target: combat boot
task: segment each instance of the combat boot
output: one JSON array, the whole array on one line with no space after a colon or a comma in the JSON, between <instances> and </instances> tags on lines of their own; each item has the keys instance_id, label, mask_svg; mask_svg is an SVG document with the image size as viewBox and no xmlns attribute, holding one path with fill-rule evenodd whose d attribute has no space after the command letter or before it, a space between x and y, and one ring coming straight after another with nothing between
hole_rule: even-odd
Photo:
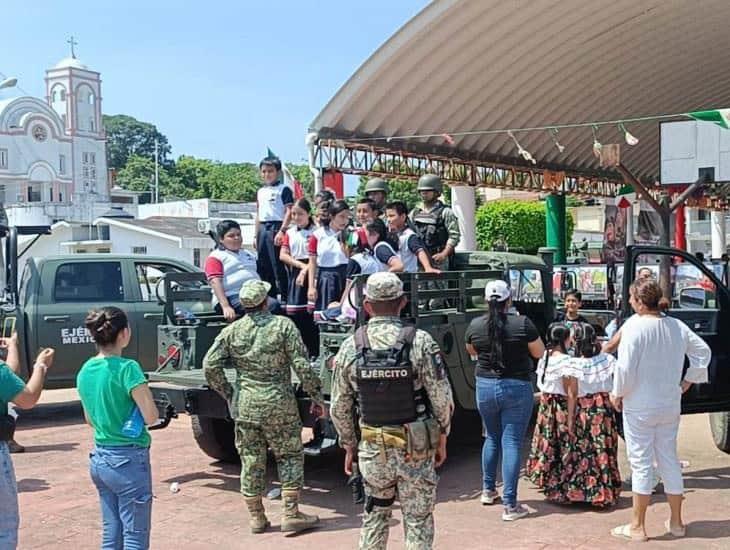
<instances>
[{"instance_id":1,"label":"combat boot","mask_svg":"<svg viewBox=\"0 0 730 550\"><path fill-rule=\"evenodd\" d=\"M299 499L299 490L282 490L283 512L284 516L281 525L281 532L296 533L310 529L316 526L319 522L318 516L305 514L299 511L298 507Z\"/></svg>"},{"instance_id":2,"label":"combat boot","mask_svg":"<svg viewBox=\"0 0 730 550\"><path fill-rule=\"evenodd\" d=\"M252 533L257 534L264 533L270 525L270 523L266 517L261 495L254 497L244 497L250 516L250 528Z\"/></svg>"}]
</instances>

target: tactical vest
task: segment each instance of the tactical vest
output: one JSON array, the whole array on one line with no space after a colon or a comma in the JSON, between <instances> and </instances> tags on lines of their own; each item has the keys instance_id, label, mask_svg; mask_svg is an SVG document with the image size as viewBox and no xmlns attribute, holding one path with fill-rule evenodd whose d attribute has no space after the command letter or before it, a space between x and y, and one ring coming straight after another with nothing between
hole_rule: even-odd
<instances>
[{"instance_id":1,"label":"tactical vest","mask_svg":"<svg viewBox=\"0 0 730 550\"><path fill-rule=\"evenodd\" d=\"M423 241L429 253L434 254L442 251L446 245L449 237L448 231L442 215L443 211L447 206L441 204L429 212L417 208L412 220L418 234Z\"/></svg>"},{"instance_id":2,"label":"tactical vest","mask_svg":"<svg viewBox=\"0 0 730 550\"><path fill-rule=\"evenodd\" d=\"M356 355L356 376L358 391L358 401L360 417L363 423L375 427L406 424L414 421L420 416L424 416L427 411L425 390L414 390L415 372L410 360L410 352L416 332L415 327L402 327L393 348L375 350L371 348L367 334L367 326L362 326L355 332Z\"/></svg>"}]
</instances>

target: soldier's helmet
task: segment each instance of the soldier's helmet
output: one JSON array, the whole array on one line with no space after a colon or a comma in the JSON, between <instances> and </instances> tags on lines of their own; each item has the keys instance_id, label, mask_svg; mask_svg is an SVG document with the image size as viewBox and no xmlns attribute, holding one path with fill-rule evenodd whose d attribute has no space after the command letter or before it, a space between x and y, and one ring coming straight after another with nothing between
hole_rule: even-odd
<instances>
[{"instance_id":1,"label":"soldier's helmet","mask_svg":"<svg viewBox=\"0 0 730 550\"><path fill-rule=\"evenodd\" d=\"M387 182L381 178L377 177L369 179L366 184L364 192L366 194L370 192L382 192L388 195L389 191L389 186Z\"/></svg>"},{"instance_id":2,"label":"soldier's helmet","mask_svg":"<svg viewBox=\"0 0 730 550\"><path fill-rule=\"evenodd\" d=\"M419 179L417 187L417 191L434 191L438 193L442 193L443 188L443 184L441 178L434 174L423 174Z\"/></svg>"},{"instance_id":3,"label":"soldier's helmet","mask_svg":"<svg viewBox=\"0 0 730 550\"><path fill-rule=\"evenodd\" d=\"M242 306L247 309L254 308L260 305L267 297L271 286L269 282L258 280L247 280L242 286L239 295Z\"/></svg>"},{"instance_id":4,"label":"soldier's helmet","mask_svg":"<svg viewBox=\"0 0 730 550\"><path fill-rule=\"evenodd\" d=\"M394 273L386 272L378 272L369 276L366 282L365 293L366 298L370 301L382 302L395 300L399 298L404 294L402 281Z\"/></svg>"}]
</instances>

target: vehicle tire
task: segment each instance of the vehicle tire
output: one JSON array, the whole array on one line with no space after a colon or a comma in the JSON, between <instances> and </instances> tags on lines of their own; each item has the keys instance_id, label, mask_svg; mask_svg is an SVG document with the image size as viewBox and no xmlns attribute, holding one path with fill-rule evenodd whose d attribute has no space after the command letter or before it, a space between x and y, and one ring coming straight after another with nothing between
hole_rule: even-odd
<instances>
[{"instance_id":1,"label":"vehicle tire","mask_svg":"<svg viewBox=\"0 0 730 550\"><path fill-rule=\"evenodd\" d=\"M730 412L719 412L711 413L709 417L710 425L713 438L715 444L718 449L726 453L730 454Z\"/></svg>"},{"instance_id":2,"label":"vehicle tire","mask_svg":"<svg viewBox=\"0 0 730 550\"><path fill-rule=\"evenodd\" d=\"M212 458L225 462L236 463L241 462L235 446L234 424L231 420L196 415L192 415L191 420L193 435L197 444L202 451Z\"/></svg>"}]
</instances>

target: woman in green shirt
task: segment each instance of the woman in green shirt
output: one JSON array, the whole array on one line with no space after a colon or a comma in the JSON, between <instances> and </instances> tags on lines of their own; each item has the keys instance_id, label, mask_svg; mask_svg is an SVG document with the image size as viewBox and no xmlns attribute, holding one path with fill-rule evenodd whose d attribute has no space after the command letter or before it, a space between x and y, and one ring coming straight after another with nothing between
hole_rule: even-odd
<instances>
[{"instance_id":1,"label":"woman in green shirt","mask_svg":"<svg viewBox=\"0 0 730 550\"><path fill-rule=\"evenodd\" d=\"M91 455L90 470L91 477L99 493L102 511L103 531L102 549L149 549L152 496L149 450L150 436L144 424L152 424L158 419L158 412L140 365L136 361L122 357L122 352L132 338L126 314L117 307L106 307L90 312L85 320L86 327L97 345L98 354L85 362L77 376L77 386L87 422L94 428L95 448Z\"/></svg>"}]
</instances>

